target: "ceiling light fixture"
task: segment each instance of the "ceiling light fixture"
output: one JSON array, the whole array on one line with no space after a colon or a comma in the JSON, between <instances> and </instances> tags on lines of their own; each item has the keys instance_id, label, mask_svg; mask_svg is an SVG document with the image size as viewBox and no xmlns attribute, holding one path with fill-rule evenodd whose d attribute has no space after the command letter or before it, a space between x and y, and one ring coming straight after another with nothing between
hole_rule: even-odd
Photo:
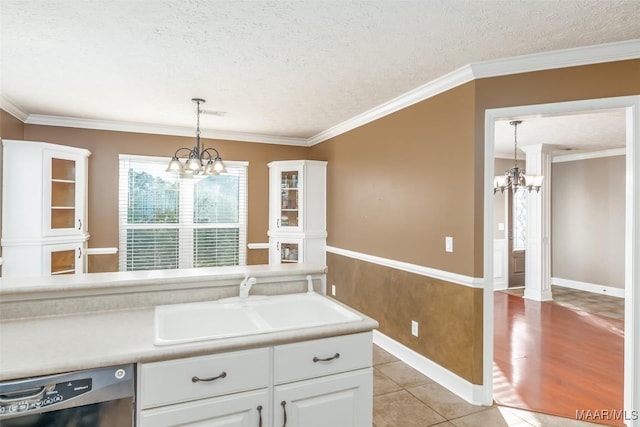
<instances>
[{"instance_id":1,"label":"ceiling light fixture","mask_svg":"<svg viewBox=\"0 0 640 427\"><path fill-rule=\"evenodd\" d=\"M180 148L176 151L167 168L167 172L177 172L188 175L194 175L198 174L207 175L216 175L227 172L225 165L216 149L211 147L205 149L203 145L201 151L200 133L200 116L201 112L200 108L200 104L207 102L200 98L193 98L192 101L197 104L197 119L196 144L192 149L186 148ZM187 159L183 165L178 157L178 153L185 150L189 152ZM215 157L212 156L212 151L215 152Z\"/></svg>"},{"instance_id":2,"label":"ceiling light fixture","mask_svg":"<svg viewBox=\"0 0 640 427\"><path fill-rule=\"evenodd\" d=\"M510 123L514 128L514 167L506 171L504 175L494 177L494 195L498 190L503 194L505 189L511 189L515 192L522 187L527 188L530 193L533 190L539 193L544 176L535 175L526 175L525 170L518 167L517 150L517 126L523 122L521 121L511 121Z\"/></svg>"}]
</instances>

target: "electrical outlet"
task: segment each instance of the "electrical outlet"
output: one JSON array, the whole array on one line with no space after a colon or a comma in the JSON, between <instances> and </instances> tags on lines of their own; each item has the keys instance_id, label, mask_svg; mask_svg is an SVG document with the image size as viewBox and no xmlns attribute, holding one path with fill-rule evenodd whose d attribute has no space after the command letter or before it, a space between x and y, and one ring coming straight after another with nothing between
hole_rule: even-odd
<instances>
[{"instance_id":1,"label":"electrical outlet","mask_svg":"<svg viewBox=\"0 0 640 427\"><path fill-rule=\"evenodd\" d=\"M418 337L419 333L419 325L417 321L413 321L412 319L411 324L411 331L412 335Z\"/></svg>"},{"instance_id":2,"label":"electrical outlet","mask_svg":"<svg viewBox=\"0 0 640 427\"><path fill-rule=\"evenodd\" d=\"M331 292L332 296L335 296L336 294L336 288L335 284L332 284L331 287Z\"/></svg>"},{"instance_id":3,"label":"electrical outlet","mask_svg":"<svg viewBox=\"0 0 640 427\"><path fill-rule=\"evenodd\" d=\"M448 252L453 252L453 237L445 237L445 251Z\"/></svg>"}]
</instances>

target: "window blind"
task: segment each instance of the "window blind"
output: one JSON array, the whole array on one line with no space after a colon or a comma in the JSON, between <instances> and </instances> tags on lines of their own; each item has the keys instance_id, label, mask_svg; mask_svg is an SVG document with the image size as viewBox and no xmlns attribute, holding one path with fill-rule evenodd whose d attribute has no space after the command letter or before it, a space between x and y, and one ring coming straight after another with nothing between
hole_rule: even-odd
<instances>
[{"instance_id":1,"label":"window blind","mask_svg":"<svg viewBox=\"0 0 640 427\"><path fill-rule=\"evenodd\" d=\"M213 176L182 177L165 171L169 158L126 155L120 155L119 174L119 270L125 271L240 265L246 265L247 205L247 162L224 161L229 174Z\"/></svg>"}]
</instances>

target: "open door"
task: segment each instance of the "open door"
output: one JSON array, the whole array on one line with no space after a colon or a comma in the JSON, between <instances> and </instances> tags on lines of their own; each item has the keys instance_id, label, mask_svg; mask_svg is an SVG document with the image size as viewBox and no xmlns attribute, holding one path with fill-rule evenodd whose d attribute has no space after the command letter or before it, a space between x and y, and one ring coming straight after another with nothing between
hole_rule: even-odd
<instances>
[{"instance_id":1,"label":"open door","mask_svg":"<svg viewBox=\"0 0 640 427\"><path fill-rule=\"evenodd\" d=\"M525 189L521 187L516 192L508 191L508 222L509 226L508 235L508 256L509 274L508 287L522 287L525 283L525 259L526 237L526 210L527 202Z\"/></svg>"}]
</instances>

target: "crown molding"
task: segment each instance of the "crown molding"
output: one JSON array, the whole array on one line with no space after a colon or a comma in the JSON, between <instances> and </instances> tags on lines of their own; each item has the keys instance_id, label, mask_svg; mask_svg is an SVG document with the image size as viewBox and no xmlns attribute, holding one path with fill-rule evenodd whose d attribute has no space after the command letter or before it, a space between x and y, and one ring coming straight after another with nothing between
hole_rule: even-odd
<instances>
[{"instance_id":1,"label":"crown molding","mask_svg":"<svg viewBox=\"0 0 640 427\"><path fill-rule=\"evenodd\" d=\"M194 129L189 127L172 126L131 122L87 119L57 116L30 114L24 122L28 124L102 130L127 132L179 136L185 136L189 137L194 135ZM249 142L286 145L307 146L306 139L287 137L275 136L238 132L230 132L206 129L201 129L201 136L204 138Z\"/></svg>"},{"instance_id":2,"label":"crown molding","mask_svg":"<svg viewBox=\"0 0 640 427\"><path fill-rule=\"evenodd\" d=\"M577 153L562 155L557 155L552 158L552 163L557 163L575 161L591 159L626 155L626 148L618 148L589 152Z\"/></svg>"},{"instance_id":3,"label":"crown molding","mask_svg":"<svg viewBox=\"0 0 640 427\"><path fill-rule=\"evenodd\" d=\"M477 79L546 70L634 59L640 58L640 39L558 50L486 61L471 64L473 75Z\"/></svg>"},{"instance_id":4,"label":"crown molding","mask_svg":"<svg viewBox=\"0 0 640 427\"><path fill-rule=\"evenodd\" d=\"M501 59L492 60L469 64L404 94L368 111L317 134L307 140L309 146L317 144L392 113L456 87L469 81L477 79L545 70L640 58L640 39L544 52Z\"/></svg>"},{"instance_id":5,"label":"crown molding","mask_svg":"<svg viewBox=\"0 0 640 427\"><path fill-rule=\"evenodd\" d=\"M25 122L29 115L26 111L19 107L14 101L7 97L3 95L4 96L0 96L0 108L9 114L21 121Z\"/></svg>"},{"instance_id":6,"label":"crown molding","mask_svg":"<svg viewBox=\"0 0 640 427\"><path fill-rule=\"evenodd\" d=\"M471 68L467 65L416 88L361 114L317 134L307 140L308 145L312 146L366 124L412 105L473 80L474 78Z\"/></svg>"}]
</instances>

